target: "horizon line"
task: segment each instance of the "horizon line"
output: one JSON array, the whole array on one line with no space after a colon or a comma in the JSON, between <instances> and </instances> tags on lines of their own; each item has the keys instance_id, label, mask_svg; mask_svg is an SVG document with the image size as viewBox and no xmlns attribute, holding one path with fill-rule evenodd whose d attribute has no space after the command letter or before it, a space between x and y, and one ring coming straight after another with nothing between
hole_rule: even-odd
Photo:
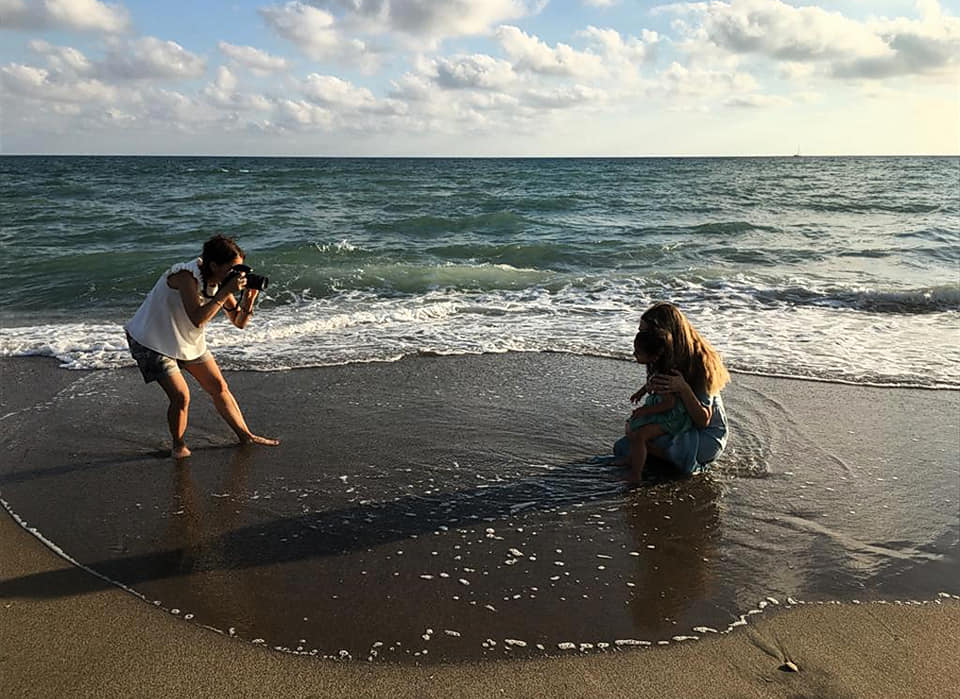
<instances>
[{"instance_id":1,"label":"horizon line","mask_svg":"<svg viewBox=\"0 0 960 699\"><path fill-rule=\"evenodd\" d=\"M793 153L771 154L739 154L735 155L703 154L590 155L375 155L328 155L242 154L180 153L48 153L38 152L4 153L0 152L0 157L120 157L197 158L266 158L307 159L473 159L600 159L661 159L706 158L725 159L748 158L865 158L902 157L906 158L927 157L960 157L960 153L881 153L859 154L801 154Z\"/></svg>"}]
</instances>

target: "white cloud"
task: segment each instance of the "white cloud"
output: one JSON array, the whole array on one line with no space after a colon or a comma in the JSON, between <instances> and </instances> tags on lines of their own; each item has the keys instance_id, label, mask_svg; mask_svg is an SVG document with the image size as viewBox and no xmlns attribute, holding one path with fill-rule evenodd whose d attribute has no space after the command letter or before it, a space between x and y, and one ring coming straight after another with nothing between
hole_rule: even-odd
<instances>
[{"instance_id":1,"label":"white cloud","mask_svg":"<svg viewBox=\"0 0 960 699\"><path fill-rule=\"evenodd\" d=\"M329 107L338 105L354 108L359 108L373 105L376 101L372 93L368 89L359 87L334 76L312 73L301 84L301 92L313 102Z\"/></svg>"},{"instance_id":2,"label":"white cloud","mask_svg":"<svg viewBox=\"0 0 960 699\"><path fill-rule=\"evenodd\" d=\"M449 58L437 58L434 63L437 84L445 88L452 89L471 88L501 90L516 82L517 78L509 62L481 54L468 56L456 56Z\"/></svg>"},{"instance_id":3,"label":"white cloud","mask_svg":"<svg viewBox=\"0 0 960 699\"><path fill-rule=\"evenodd\" d=\"M814 6L796 8L778 0L731 0L731 2L694 3L664 7L660 10L687 12L699 17L698 35L705 40L731 52L760 54L779 59L796 61L813 60L849 55L875 55L885 52L885 44L864 25L835 12L830 12Z\"/></svg>"},{"instance_id":4,"label":"white cloud","mask_svg":"<svg viewBox=\"0 0 960 699\"><path fill-rule=\"evenodd\" d=\"M102 77L118 80L171 79L194 78L203 75L206 67L206 60L186 50L175 42L162 40L149 36L127 41L113 41L103 62L98 64L98 71Z\"/></svg>"},{"instance_id":5,"label":"white cloud","mask_svg":"<svg viewBox=\"0 0 960 699\"><path fill-rule=\"evenodd\" d=\"M933 7L927 7L924 19L917 21L901 18L890 20L878 20L871 23L871 28L886 44L887 50L880 55L858 56L835 62L832 66L832 73L835 77L881 79L906 75L930 75L943 74L949 79L956 80L958 63L960 59L960 18L943 16L934 2Z\"/></svg>"},{"instance_id":6,"label":"white cloud","mask_svg":"<svg viewBox=\"0 0 960 699\"><path fill-rule=\"evenodd\" d=\"M688 36L687 50L693 53L711 46L736 55L755 55L789 63L818 63L825 66L824 73L840 78L878 79L908 75L939 74L948 75L956 68L960 47L960 20L943 15L938 3L931 0L919 0L918 5L923 15L922 20L898 19L874 19L862 22L815 6L794 7L779 0L730 0L730 2L688 3L663 6L655 10L659 13L670 12L687 16L690 20L678 20L673 27ZM797 73L796 68L788 68L788 72Z\"/></svg>"},{"instance_id":7,"label":"white cloud","mask_svg":"<svg viewBox=\"0 0 960 699\"><path fill-rule=\"evenodd\" d=\"M816 71L816 66L810 63L796 62L789 62L784 62L779 65L779 75L781 79L792 81L803 81L808 79L813 76Z\"/></svg>"},{"instance_id":8,"label":"white cloud","mask_svg":"<svg viewBox=\"0 0 960 699\"><path fill-rule=\"evenodd\" d=\"M335 30L335 17L330 13L299 2L289 2L284 5L261 8L259 12L268 24L280 35L296 44L313 57L324 57L334 52L341 41Z\"/></svg>"},{"instance_id":9,"label":"white cloud","mask_svg":"<svg viewBox=\"0 0 960 699\"><path fill-rule=\"evenodd\" d=\"M541 89L532 89L526 92L523 97L525 103L538 108L551 109L563 109L585 105L596 105L605 100L605 93L597 89L580 85L545 90Z\"/></svg>"},{"instance_id":10,"label":"white cloud","mask_svg":"<svg viewBox=\"0 0 960 699\"><path fill-rule=\"evenodd\" d=\"M521 105L520 100L514 96L498 92L485 91L471 94L464 100L464 104L473 109L488 111L494 111L511 112Z\"/></svg>"},{"instance_id":11,"label":"white cloud","mask_svg":"<svg viewBox=\"0 0 960 699\"><path fill-rule=\"evenodd\" d=\"M430 100L434 94L435 78L419 73L408 72L395 80L391 81L392 89L389 94L394 98L406 101L421 102Z\"/></svg>"},{"instance_id":12,"label":"white cloud","mask_svg":"<svg viewBox=\"0 0 960 699\"><path fill-rule=\"evenodd\" d=\"M611 7L618 4L619 0L582 0L582 4L586 6L596 7L600 8L604 8Z\"/></svg>"},{"instance_id":13,"label":"white cloud","mask_svg":"<svg viewBox=\"0 0 960 699\"><path fill-rule=\"evenodd\" d=\"M244 111L250 110L265 111L272 109L272 105L269 100L260 95L252 94L242 94L237 91L238 81L236 77L228 67L222 65L218 70L216 80L204 88L201 93L208 103L221 109Z\"/></svg>"},{"instance_id":14,"label":"white cloud","mask_svg":"<svg viewBox=\"0 0 960 699\"><path fill-rule=\"evenodd\" d=\"M56 46L42 40L32 40L27 46L34 52L44 57L51 77L61 83L81 77L90 77L109 82L120 82L134 80L198 78L205 70L205 60L186 50L174 42L164 41L151 37L144 37L136 40L110 40L108 52L102 60L91 60L78 50L67 46Z\"/></svg>"},{"instance_id":15,"label":"white cloud","mask_svg":"<svg viewBox=\"0 0 960 699\"><path fill-rule=\"evenodd\" d=\"M333 76L313 73L299 84L300 91L311 103L322 107L328 111L331 119L338 119L344 124L358 115L400 116L408 112L408 106L398 99L388 99L378 100L370 90Z\"/></svg>"},{"instance_id":16,"label":"white cloud","mask_svg":"<svg viewBox=\"0 0 960 699\"><path fill-rule=\"evenodd\" d=\"M28 45L30 50L45 57L48 67L57 74L80 76L92 75L95 71L95 66L86 57L83 53L71 47L61 46L55 46L43 40L31 40Z\"/></svg>"},{"instance_id":17,"label":"white cloud","mask_svg":"<svg viewBox=\"0 0 960 699\"><path fill-rule=\"evenodd\" d=\"M758 109L778 107L783 107L791 104L790 100L778 96L758 94L749 94L732 97L724 101L725 106L737 108Z\"/></svg>"},{"instance_id":18,"label":"white cloud","mask_svg":"<svg viewBox=\"0 0 960 699\"><path fill-rule=\"evenodd\" d=\"M503 25L497 29L497 37L504 49L514 62L515 68L519 71L528 71L536 73L559 76L591 78L606 72L602 59L593 53L577 51L568 45L559 42L554 49L538 38L527 34L515 26Z\"/></svg>"},{"instance_id":19,"label":"white cloud","mask_svg":"<svg viewBox=\"0 0 960 699\"><path fill-rule=\"evenodd\" d=\"M759 87L757 81L749 74L745 72L688 68L675 61L664 71L658 77L660 90L669 95L678 96L704 96L734 93L750 93Z\"/></svg>"},{"instance_id":20,"label":"white cloud","mask_svg":"<svg viewBox=\"0 0 960 699\"><path fill-rule=\"evenodd\" d=\"M250 46L234 45L221 40L218 44L218 48L222 53L235 62L259 74L263 74L288 70L290 63L286 58L271 55L268 53Z\"/></svg>"},{"instance_id":21,"label":"white cloud","mask_svg":"<svg viewBox=\"0 0 960 699\"><path fill-rule=\"evenodd\" d=\"M117 89L97 80L64 81L45 69L14 63L0 68L0 81L11 94L42 101L88 103L86 102L109 103L117 98Z\"/></svg>"},{"instance_id":22,"label":"white cloud","mask_svg":"<svg viewBox=\"0 0 960 699\"><path fill-rule=\"evenodd\" d=\"M128 11L120 5L103 3L96 0L36 0L29 2L22 0L0 0L0 24L3 28L28 30L59 29L113 33L121 33L130 29L130 21Z\"/></svg>"},{"instance_id":23,"label":"white cloud","mask_svg":"<svg viewBox=\"0 0 960 699\"><path fill-rule=\"evenodd\" d=\"M592 26L588 26L587 30L579 31L578 35L584 37L598 46L602 54L607 58L632 63L640 63L650 60L653 56L653 46L661 40L657 32L647 30L643 30L641 39L634 37L624 38L620 33L613 29L603 29Z\"/></svg>"},{"instance_id":24,"label":"white cloud","mask_svg":"<svg viewBox=\"0 0 960 699\"><path fill-rule=\"evenodd\" d=\"M301 128L316 127L328 129L334 125L334 116L330 110L302 100L283 99L278 102L277 122L282 126L290 128Z\"/></svg>"},{"instance_id":25,"label":"white cloud","mask_svg":"<svg viewBox=\"0 0 960 699\"><path fill-rule=\"evenodd\" d=\"M485 34L494 25L504 21L519 19L538 11L542 3L519 0L373 0L315 0L313 4L341 10L343 25L353 31L375 34L397 32L422 39L437 41L447 38Z\"/></svg>"},{"instance_id":26,"label":"white cloud","mask_svg":"<svg viewBox=\"0 0 960 699\"><path fill-rule=\"evenodd\" d=\"M365 42L359 39L349 39L338 30L335 17L331 13L298 1L291 1L283 5L260 8L259 12L270 27L279 35L295 44L310 57L316 60L334 59L342 63L355 65L364 70L373 71L380 61L376 51Z\"/></svg>"}]
</instances>

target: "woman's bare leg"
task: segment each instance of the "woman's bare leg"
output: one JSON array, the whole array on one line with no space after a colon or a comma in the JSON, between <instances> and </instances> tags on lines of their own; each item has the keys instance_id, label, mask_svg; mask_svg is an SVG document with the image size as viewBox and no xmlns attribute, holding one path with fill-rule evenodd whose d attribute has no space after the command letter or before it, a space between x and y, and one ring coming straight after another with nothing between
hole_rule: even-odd
<instances>
[{"instance_id":1,"label":"woman's bare leg","mask_svg":"<svg viewBox=\"0 0 960 699\"><path fill-rule=\"evenodd\" d=\"M252 433L245 422L237 402L230 390L215 360L215 358L202 363L188 364L183 367L199 382L201 386L211 397L218 412L235 433L241 442L275 446L279 444L278 440L259 436Z\"/></svg>"},{"instance_id":2,"label":"woman's bare leg","mask_svg":"<svg viewBox=\"0 0 960 699\"><path fill-rule=\"evenodd\" d=\"M169 400L169 405L167 411L167 421L172 440L171 455L175 459L185 458L191 454L185 443L184 438L188 420L188 413L190 398L189 388L181 373L177 372L158 379L159 384L166 394Z\"/></svg>"}]
</instances>

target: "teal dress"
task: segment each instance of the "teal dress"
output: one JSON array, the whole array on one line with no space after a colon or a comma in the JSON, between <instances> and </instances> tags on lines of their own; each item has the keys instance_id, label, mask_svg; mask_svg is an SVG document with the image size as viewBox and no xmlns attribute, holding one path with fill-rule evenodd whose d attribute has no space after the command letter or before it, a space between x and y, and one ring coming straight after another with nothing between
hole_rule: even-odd
<instances>
[{"instance_id":1,"label":"teal dress","mask_svg":"<svg viewBox=\"0 0 960 699\"><path fill-rule=\"evenodd\" d=\"M654 414L637 416L630 419L630 430L634 431L645 425L652 424L658 424L663 430L666 435L677 435L693 428L692 421L682 401L676 400L674 407L668 411ZM648 394L644 402L645 407L658 404L663 400L659 394Z\"/></svg>"},{"instance_id":2,"label":"teal dress","mask_svg":"<svg viewBox=\"0 0 960 699\"><path fill-rule=\"evenodd\" d=\"M712 417L705 429L694 429L674 435L665 434L655 439L653 443L665 451L669 460L680 473L690 474L704 470L713 462L719 458L725 449L728 439L728 425L722 396L718 394L714 396L697 395L701 404L712 409ZM620 437L614 445L615 458L624 459L629 458L630 446L629 437Z\"/></svg>"}]
</instances>

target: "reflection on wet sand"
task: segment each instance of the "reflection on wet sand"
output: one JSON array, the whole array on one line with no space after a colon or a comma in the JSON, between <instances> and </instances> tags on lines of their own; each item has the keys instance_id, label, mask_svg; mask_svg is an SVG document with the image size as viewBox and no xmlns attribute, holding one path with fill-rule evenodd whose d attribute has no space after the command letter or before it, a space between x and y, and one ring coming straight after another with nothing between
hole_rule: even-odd
<instances>
[{"instance_id":1,"label":"reflection on wet sand","mask_svg":"<svg viewBox=\"0 0 960 699\"><path fill-rule=\"evenodd\" d=\"M710 575L715 546L720 538L720 522L719 509L720 487L708 478L687 479L680 485L665 485L637 492L624 505L624 514L638 553L633 580L634 586L629 605L635 628L642 633L652 633L656 637L689 633L689 628L677 628L678 621L696 616L697 607L712 599L710 588L714 583Z\"/></svg>"}]
</instances>

